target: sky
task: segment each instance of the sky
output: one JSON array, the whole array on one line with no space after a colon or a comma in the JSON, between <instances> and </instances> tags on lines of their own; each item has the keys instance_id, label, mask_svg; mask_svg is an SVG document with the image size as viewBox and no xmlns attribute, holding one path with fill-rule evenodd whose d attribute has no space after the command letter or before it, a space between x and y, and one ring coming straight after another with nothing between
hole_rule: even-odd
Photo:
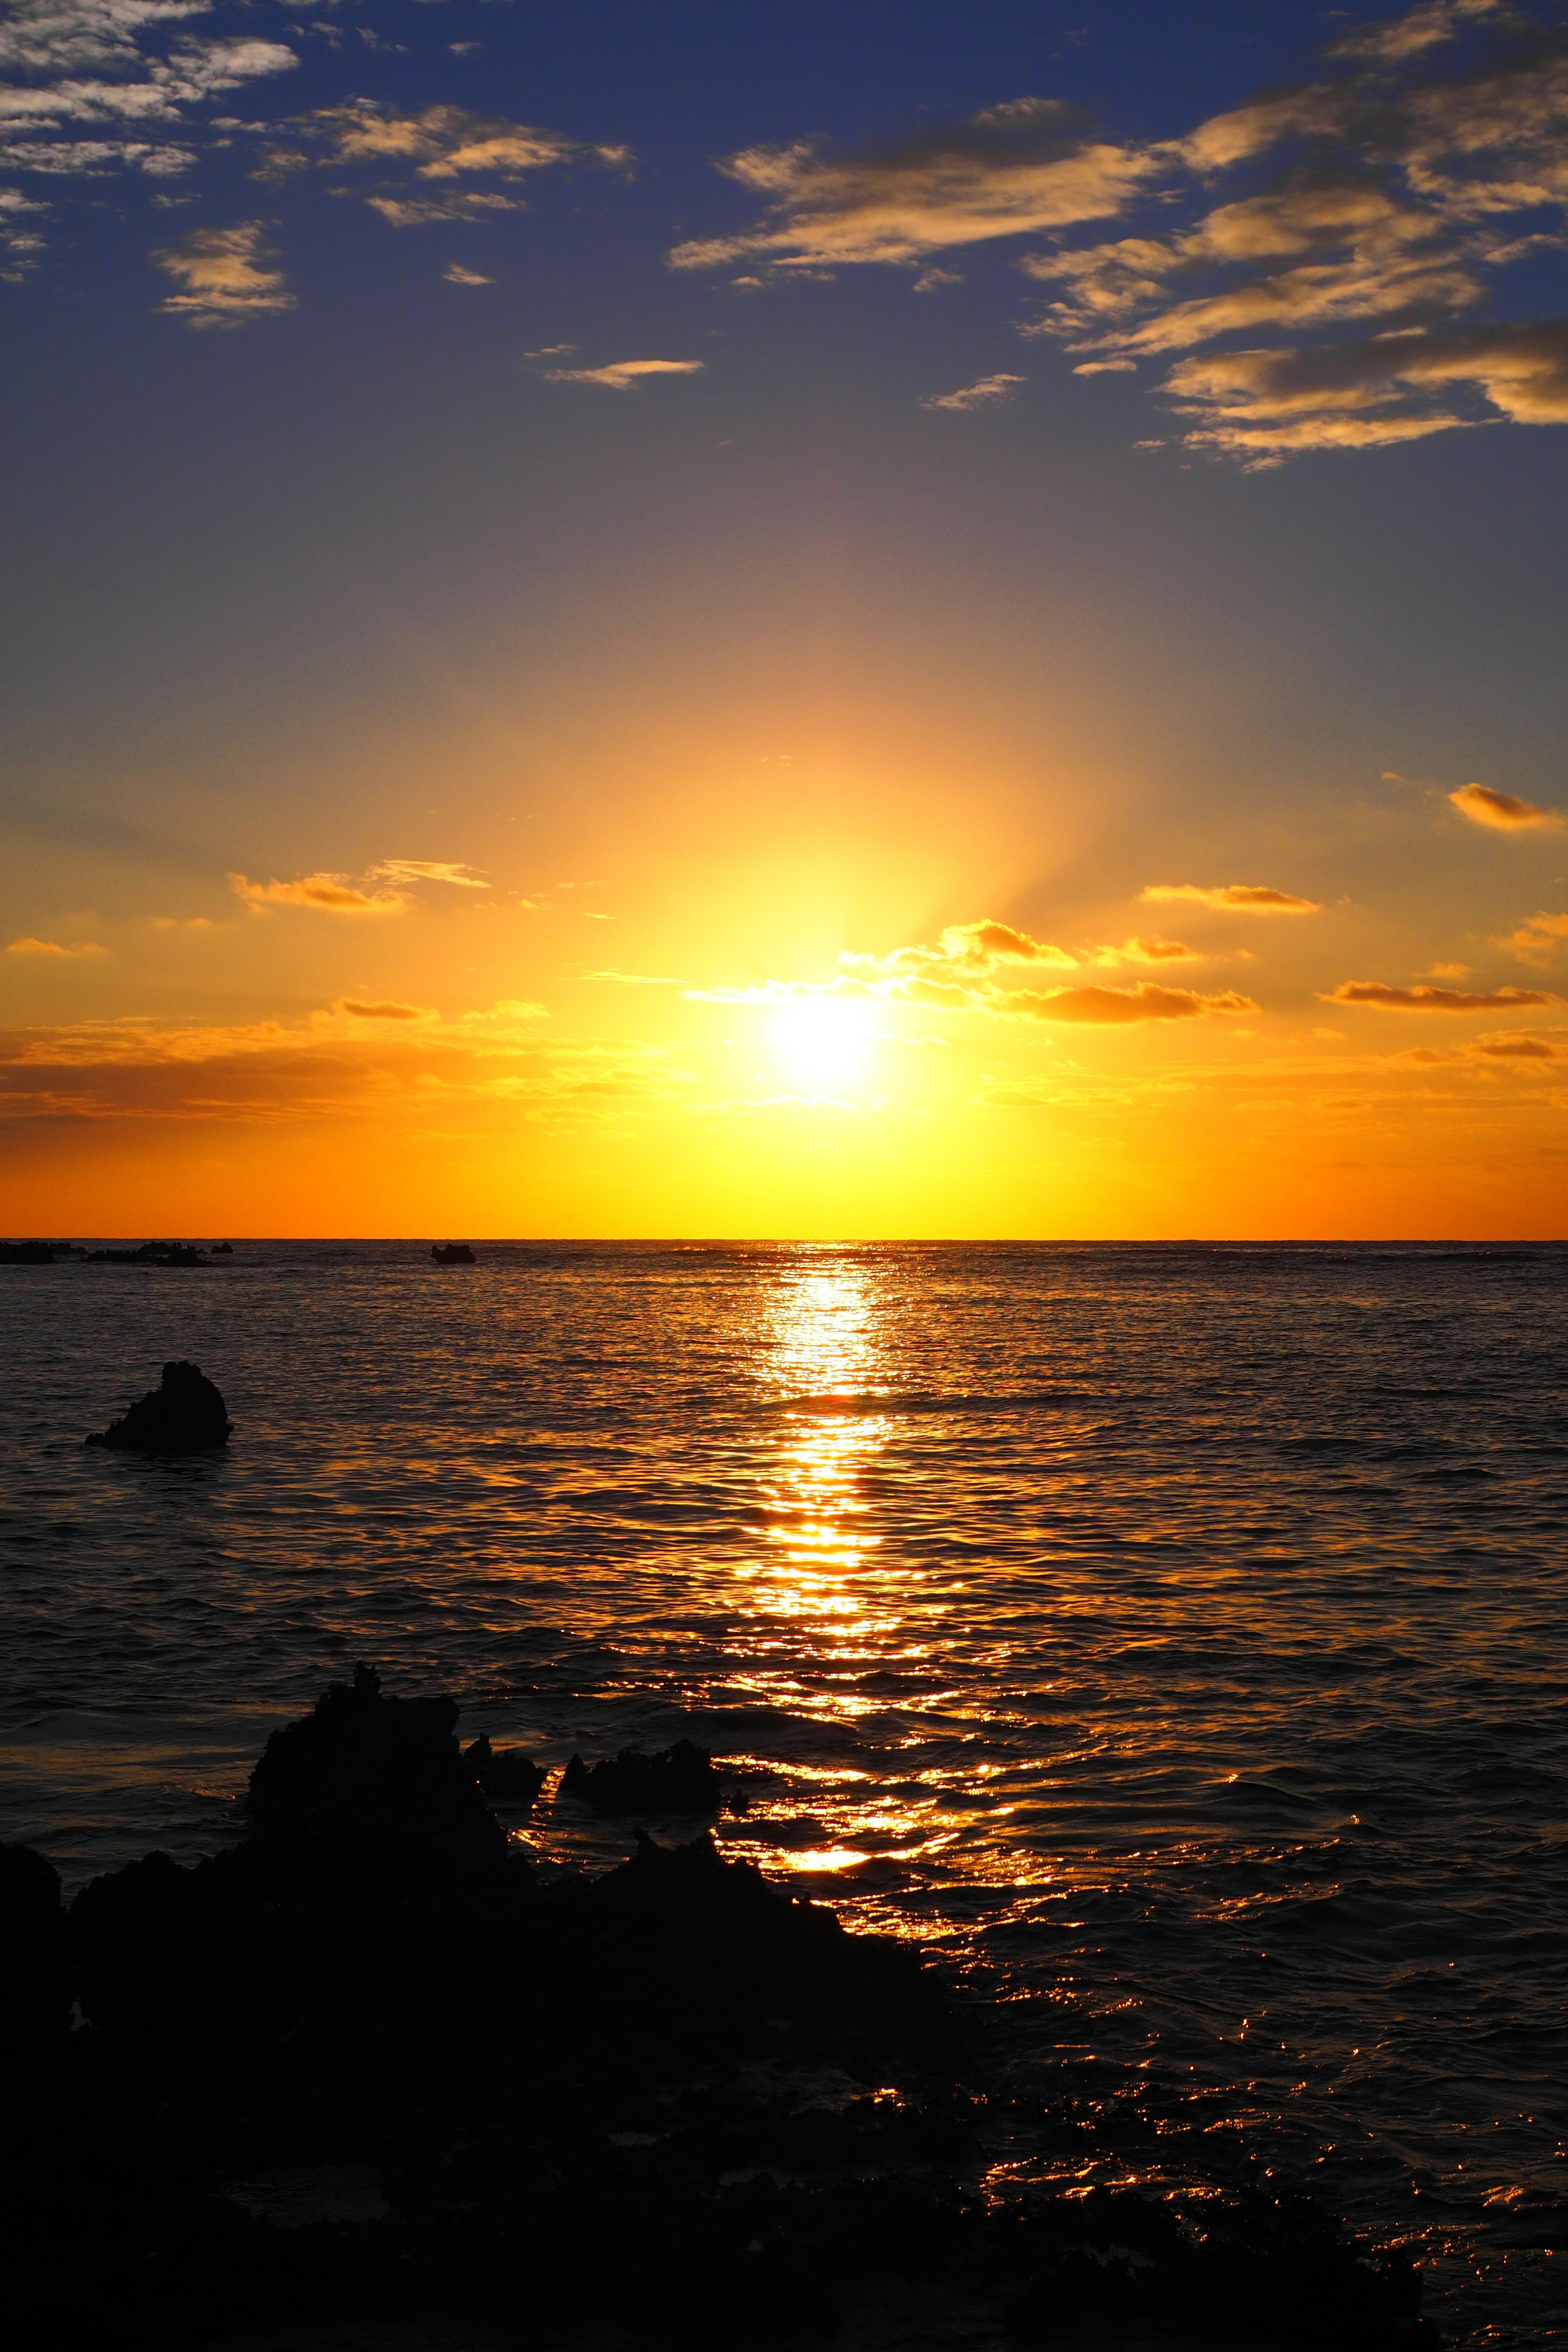
<instances>
[{"instance_id":1,"label":"sky","mask_svg":"<svg viewBox=\"0 0 1568 2352\"><path fill-rule=\"evenodd\" d=\"M1243 0L16 0L0 15L0 1228L14 1234L916 1237L1547 1237L1568 1225L1568 11L1550 0L1426 0L1391 16Z\"/></svg>"}]
</instances>

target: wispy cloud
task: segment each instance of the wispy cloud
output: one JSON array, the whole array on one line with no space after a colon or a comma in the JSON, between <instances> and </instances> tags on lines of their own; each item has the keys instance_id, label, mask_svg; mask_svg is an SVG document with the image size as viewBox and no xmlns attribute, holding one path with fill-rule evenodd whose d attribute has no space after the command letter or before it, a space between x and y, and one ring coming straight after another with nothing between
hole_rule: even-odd
<instances>
[{"instance_id":1,"label":"wispy cloud","mask_svg":"<svg viewBox=\"0 0 1568 2352\"><path fill-rule=\"evenodd\" d=\"M410 903L405 896L393 892L366 893L339 874L317 873L289 880L252 881L236 872L227 877L236 895L255 912L279 906L299 906L339 915L383 915L403 913Z\"/></svg>"},{"instance_id":2,"label":"wispy cloud","mask_svg":"<svg viewBox=\"0 0 1568 2352\"><path fill-rule=\"evenodd\" d=\"M252 880L237 872L227 877L234 893L255 912L283 906L301 907L332 914L354 916L400 914L414 903L407 895L409 886L432 882L473 890L489 890L489 885L464 862L390 858L373 866L360 883L341 873L320 871L289 879Z\"/></svg>"},{"instance_id":3,"label":"wispy cloud","mask_svg":"<svg viewBox=\"0 0 1568 2352\"><path fill-rule=\"evenodd\" d=\"M400 858L391 858L381 862L371 869L370 878L397 884L434 881L469 889L487 890L491 886L466 862L434 861Z\"/></svg>"},{"instance_id":4,"label":"wispy cloud","mask_svg":"<svg viewBox=\"0 0 1568 2352\"><path fill-rule=\"evenodd\" d=\"M247 35L216 37L196 29L196 21L213 14L203 0L13 0L0 33L0 166L51 181L58 194L73 180L95 181L119 170L162 179L185 171L195 158L190 140L208 102L226 91L290 70L300 62L289 44ZM24 268L35 258L44 241L36 222L23 222L22 214L42 215L45 208L8 189L0 191L0 238Z\"/></svg>"},{"instance_id":5,"label":"wispy cloud","mask_svg":"<svg viewBox=\"0 0 1568 2352\"><path fill-rule=\"evenodd\" d=\"M1223 911L1270 914L1305 914L1321 911L1321 903L1268 886L1236 884L1215 886L1179 885L1146 885L1140 896L1146 902L1191 902Z\"/></svg>"},{"instance_id":6,"label":"wispy cloud","mask_svg":"<svg viewBox=\"0 0 1568 2352\"><path fill-rule=\"evenodd\" d=\"M1452 805L1473 823L1493 829L1510 832L1562 828L1565 821L1563 813L1538 805L1479 782L1470 782L1447 794Z\"/></svg>"},{"instance_id":7,"label":"wispy cloud","mask_svg":"<svg viewBox=\"0 0 1568 2352\"><path fill-rule=\"evenodd\" d=\"M1000 405L1011 399L1017 388L1027 380L1020 374L998 373L979 379L967 386L944 394L928 396L919 404L927 409L961 412Z\"/></svg>"},{"instance_id":8,"label":"wispy cloud","mask_svg":"<svg viewBox=\"0 0 1568 2352\"><path fill-rule=\"evenodd\" d=\"M89 941L68 944L23 935L7 943L5 952L12 955L68 959L89 959L104 957L109 951L103 946Z\"/></svg>"},{"instance_id":9,"label":"wispy cloud","mask_svg":"<svg viewBox=\"0 0 1568 2352\"><path fill-rule=\"evenodd\" d=\"M1544 963L1568 941L1568 914L1542 910L1530 917L1501 941L1522 960L1533 963Z\"/></svg>"},{"instance_id":10,"label":"wispy cloud","mask_svg":"<svg viewBox=\"0 0 1568 2352\"><path fill-rule=\"evenodd\" d=\"M924 977L938 974L985 975L1002 965L1051 965L1074 968L1079 959L1058 945L1037 940L1016 927L992 917L968 923L946 926L933 944L900 947L879 956L845 950L837 958L842 970L861 979Z\"/></svg>"},{"instance_id":11,"label":"wispy cloud","mask_svg":"<svg viewBox=\"0 0 1568 2352\"><path fill-rule=\"evenodd\" d=\"M347 1000L300 1021L184 1024L133 1018L0 1033L0 1098L9 1119L65 1117L93 1121L139 1119L255 1125L361 1117L417 1127L462 1104L553 1124L594 1123L645 1102L683 1098L692 1081L663 1047L594 1038L542 1039L536 1031L542 1006L510 1000L445 1019L420 1008L370 1000Z\"/></svg>"},{"instance_id":12,"label":"wispy cloud","mask_svg":"<svg viewBox=\"0 0 1568 2352\"><path fill-rule=\"evenodd\" d=\"M1505 987L1490 991L1467 992L1423 983L1401 987L1375 982L1344 982L1331 992L1321 994L1321 1001L1343 1005L1363 1005L1390 1011L1456 1014L1546 1006L1562 1001L1552 992Z\"/></svg>"},{"instance_id":13,"label":"wispy cloud","mask_svg":"<svg viewBox=\"0 0 1568 2352\"><path fill-rule=\"evenodd\" d=\"M1157 173L1152 157L1096 137L1086 117L1061 100L1025 97L1000 105L899 146L852 156L834 156L815 141L747 149L729 157L720 168L764 205L763 224L738 235L687 242L669 255L676 268L699 269L742 260L788 271L871 262L910 264L963 247L1114 215L1133 190Z\"/></svg>"},{"instance_id":14,"label":"wispy cloud","mask_svg":"<svg viewBox=\"0 0 1568 2352\"><path fill-rule=\"evenodd\" d=\"M762 1004L825 997L867 997L973 1011L1006 1020L1110 1025L1258 1012L1257 1003L1235 991L1207 993L1142 982L1124 987L1096 984L1030 989L1004 985L998 974L1022 967L1077 967L1078 958L994 918L966 924L948 926L931 945L906 946L881 954L842 950L837 977L827 982L770 981L750 986L686 990L686 996L696 1001Z\"/></svg>"},{"instance_id":15,"label":"wispy cloud","mask_svg":"<svg viewBox=\"0 0 1568 2352\"><path fill-rule=\"evenodd\" d=\"M571 369L556 367L543 372L551 382L591 384L619 391L629 391L647 379L672 375L689 375L701 371L706 363L693 360L643 359L616 362L595 368Z\"/></svg>"},{"instance_id":16,"label":"wispy cloud","mask_svg":"<svg viewBox=\"0 0 1568 2352\"><path fill-rule=\"evenodd\" d=\"M1561 249L1568 222L1568 37L1557 18L1500 0L1423 0L1394 18L1330 43L1315 74L1152 144L1113 142L1059 100L1020 98L895 147L843 156L811 140L742 151L721 167L761 204L761 219L738 234L688 242L670 257L682 268L749 264L747 282L880 262L914 267L942 252L1032 236L1019 267L1050 298L1022 331L1062 341L1084 374L1130 371L1153 357L1174 362L1163 383L1190 445L1261 466L1308 449L1378 447L1479 422L1568 423L1568 321L1481 317L1519 262Z\"/></svg>"},{"instance_id":17,"label":"wispy cloud","mask_svg":"<svg viewBox=\"0 0 1568 2352\"><path fill-rule=\"evenodd\" d=\"M196 228L176 246L155 254L156 264L183 289L163 300L160 309L196 328L232 329L258 318L292 310L296 304L280 269L274 267L262 226L254 222L226 228Z\"/></svg>"},{"instance_id":18,"label":"wispy cloud","mask_svg":"<svg viewBox=\"0 0 1568 2352\"><path fill-rule=\"evenodd\" d=\"M442 274L445 282L468 287L489 285L493 281L482 273L472 270L454 261L448 263Z\"/></svg>"},{"instance_id":19,"label":"wispy cloud","mask_svg":"<svg viewBox=\"0 0 1568 2352\"><path fill-rule=\"evenodd\" d=\"M1184 942L1156 937L1139 936L1128 940L1118 945L1106 944L1098 950L1096 961L1101 962L1127 961L1157 964L1178 961L1194 960L1196 952Z\"/></svg>"},{"instance_id":20,"label":"wispy cloud","mask_svg":"<svg viewBox=\"0 0 1568 2352\"><path fill-rule=\"evenodd\" d=\"M434 104L410 113L362 97L294 119L267 152L262 172L279 177L315 163L374 174L356 188L368 205L395 226L477 219L520 207L516 184L541 172L580 164L625 171L631 154L626 147L578 141L558 131L477 113L451 104ZM454 282L486 282L469 275ZM356 193L353 184L339 192Z\"/></svg>"}]
</instances>

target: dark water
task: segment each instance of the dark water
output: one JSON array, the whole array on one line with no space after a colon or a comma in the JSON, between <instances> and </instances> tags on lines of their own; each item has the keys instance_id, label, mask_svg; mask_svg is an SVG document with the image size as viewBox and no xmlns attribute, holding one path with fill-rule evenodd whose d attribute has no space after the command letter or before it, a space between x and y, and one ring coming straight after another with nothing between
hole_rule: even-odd
<instances>
[{"instance_id":1,"label":"dark water","mask_svg":"<svg viewBox=\"0 0 1568 2352\"><path fill-rule=\"evenodd\" d=\"M554 1760L689 1733L766 1769L752 1814L721 1836L860 1921L924 1938L1014 2002L1003 2012L1020 2084L1063 2079L1112 2116L1146 2091L1163 2121L1116 2177L1162 2178L1162 2137L1324 2177L1353 2219L1406 2242L1429 2265L1429 2305L1455 2344L1525 2347L1568 2336L1568 1249L1546 1247L486 1247L476 1269L435 1270L414 1244L266 1244L199 1274L79 1265L0 1270L6 1480L0 1550L2 1833L40 1843L73 1882L156 1844L191 1854L219 1841L260 1738L357 1655L381 1660L393 1685L453 1689L466 1721ZM226 1457L156 1464L80 1447L177 1353L217 1377L238 1427ZM619 1853L614 1840L547 1805L531 1839L550 1862ZM1030 2154L1001 2146L997 2168L1026 2178Z\"/></svg>"}]
</instances>

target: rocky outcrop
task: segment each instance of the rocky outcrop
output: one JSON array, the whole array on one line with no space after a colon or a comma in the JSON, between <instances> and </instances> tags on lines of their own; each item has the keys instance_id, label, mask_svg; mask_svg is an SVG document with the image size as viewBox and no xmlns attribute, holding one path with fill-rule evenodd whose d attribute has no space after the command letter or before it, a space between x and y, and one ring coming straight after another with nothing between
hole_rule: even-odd
<instances>
[{"instance_id":1,"label":"rocky outcrop","mask_svg":"<svg viewBox=\"0 0 1568 2352\"><path fill-rule=\"evenodd\" d=\"M218 2342L368 2342L410 2313L429 2315L428 2340L751 2347L814 2352L848 2313L859 2344L1201 2343L1207 2352L1431 2352L1414 2265L1345 2240L1331 2214L1258 2168L1236 2184L1184 2183L1155 2117L1123 2116L1151 2189L1084 2187L1110 2150L1080 2105L1007 2094L976 2000L965 2017L908 1942L857 1933L703 1837L671 1850L641 1837L634 1859L601 1875L537 1872L486 1812L449 1698L389 1699L365 1665L270 1740L250 1780L241 1841L189 1868L158 1853L91 1883L71 1905L62 1950L57 1880L38 1856L0 1853L0 1979L23 2025L0 2148L5 2308L21 2343L110 2344L128 2352L200 2352ZM910 2304L905 2334L870 2325L895 2287ZM356 2187L300 2214L300 2182Z\"/></svg>"},{"instance_id":2,"label":"rocky outcrop","mask_svg":"<svg viewBox=\"0 0 1568 2352\"><path fill-rule=\"evenodd\" d=\"M432 1245L431 1255L433 1260L439 1265L472 1265L477 1262L473 1250L467 1244L450 1244L444 1245Z\"/></svg>"},{"instance_id":3,"label":"rocky outcrop","mask_svg":"<svg viewBox=\"0 0 1568 2352\"><path fill-rule=\"evenodd\" d=\"M213 1449L226 1444L233 1427L218 1389L193 1362L183 1360L163 1364L160 1387L145 1394L105 1431L88 1434L87 1445L159 1454L187 1454Z\"/></svg>"},{"instance_id":4,"label":"rocky outcrop","mask_svg":"<svg viewBox=\"0 0 1568 2352\"><path fill-rule=\"evenodd\" d=\"M616 1758L586 1766L580 1755L573 1755L563 1776L560 1794L584 1803L599 1816L713 1816L725 1810L744 1810L714 1766L710 1752L683 1739L666 1750L648 1753L633 1748L623 1749Z\"/></svg>"}]
</instances>

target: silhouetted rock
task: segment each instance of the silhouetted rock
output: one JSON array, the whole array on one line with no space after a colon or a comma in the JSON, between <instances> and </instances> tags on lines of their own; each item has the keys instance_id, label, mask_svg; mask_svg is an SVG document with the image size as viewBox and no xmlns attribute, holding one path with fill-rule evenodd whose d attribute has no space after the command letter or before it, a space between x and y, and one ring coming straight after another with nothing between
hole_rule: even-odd
<instances>
[{"instance_id":1,"label":"silhouetted rock","mask_svg":"<svg viewBox=\"0 0 1568 2352\"><path fill-rule=\"evenodd\" d=\"M411 1841L481 1862L505 1852L506 1836L484 1801L474 1769L462 1756L455 1734L459 1708L449 1696L404 1700L384 1696L377 1671L361 1662L350 1685L334 1684L321 1696L310 1715L271 1735L251 1776L244 1805L253 1827L280 1837L310 1837L360 1849L406 1847Z\"/></svg>"},{"instance_id":2,"label":"silhouetted rock","mask_svg":"<svg viewBox=\"0 0 1568 2352\"><path fill-rule=\"evenodd\" d=\"M481 1735L463 1751L465 1760L473 1769L479 1787L489 1800L510 1805L532 1804L548 1779L548 1771L518 1748L494 1749L487 1736Z\"/></svg>"},{"instance_id":3,"label":"silhouetted rock","mask_svg":"<svg viewBox=\"0 0 1568 2352\"><path fill-rule=\"evenodd\" d=\"M40 1241L13 1242L0 1242L0 1265L54 1265L59 1246Z\"/></svg>"},{"instance_id":4,"label":"silhouetted rock","mask_svg":"<svg viewBox=\"0 0 1568 2352\"><path fill-rule=\"evenodd\" d=\"M213 1246L210 1254L214 1255L233 1255L233 1246L231 1243L226 1241Z\"/></svg>"},{"instance_id":5,"label":"silhouetted rock","mask_svg":"<svg viewBox=\"0 0 1568 2352\"><path fill-rule=\"evenodd\" d=\"M198 1268L205 1264L204 1253L195 1245L178 1243L148 1242L133 1249L105 1248L82 1253L90 1262L168 1267Z\"/></svg>"},{"instance_id":6,"label":"silhouetted rock","mask_svg":"<svg viewBox=\"0 0 1568 2352\"><path fill-rule=\"evenodd\" d=\"M725 1808L726 1787L710 1752L685 1739L664 1750L647 1753L629 1748L588 1768L575 1753L564 1770L560 1794L585 1803L599 1816L658 1815L715 1815Z\"/></svg>"},{"instance_id":7,"label":"silhouetted rock","mask_svg":"<svg viewBox=\"0 0 1568 2352\"><path fill-rule=\"evenodd\" d=\"M164 1454L184 1454L215 1448L226 1444L233 1426L217 1387L192 1362L183 1360L163 1364L160 1387L145 1394L103 1433L89 1433L84 1442L87 1445Z\"/></svg>"},{"instance_id":8,"label":"silhouetted rock","mask_svg":"<svg viewBox=\"0 0 1568 2352\"><path fill-rule=\"evenodd\" d=\"M71 1996L66 1963L66 1927L58 1874L44 1856L23 1845L0 1845L0 2048L24 2059L38 2036L59 2032L68 2020Z\"/></svg>"},{"instance_id":9,"label":"silhouetted rock","mask_svg":"<svg viewBox=\"0 0 1568 2352\"><path fill-rule=\"evenodd\" d=\"M431 1255L434 1261L442 1265L472 1265L477 1262L472 1249L467 1244L450 1244L446 1245L433 1245Z\"/></svg>"},{"instance_id":10,"label":"silhouetted rock","mask_svg":"<svg viewBox=\"0 0 1568 2352\"><path fill-rule=\"evenodd\" d=\"M710 1836L668 1850L644 1836L622 1868L540 1885L483 1805L476 1773L528 1759L456 1741L451 1699L388 1699L368 1665L270 1739L252 1776L240 1843L189 1868L158 1853L92 1882L70 1906L65 1967L58 1966L58 1882L37 1855L0 1853L0 1948L40 2017L77 1996L89 2031L39 2034L0 2134L5 2311L20 2339L192 2352L228 2335L315 2342L419 2311L559 2344L624 2330L694 2348L816 2344L847 2309L878 2315L891 2282L953 2342L1111 2341L1121 2326L1221 2347L1430 2352L1413 2266L1348 2244L1320 2207L1279 2191L1200 2184L1183 2205L1167 2142L1157 2191L1081 2189L1086 2168L1108 2152L1070 2098L1034 2114L1035 2189L1009 2192L996 2154L1016 2145L1026 2103L957 2079L983 2046L910 1943L845 1931L833 1913L721 1854ZM323 2207L321 2182L354 2189ZM903 2340L879 2324L858 2340Z\"/></svg>"}]
</instances>

